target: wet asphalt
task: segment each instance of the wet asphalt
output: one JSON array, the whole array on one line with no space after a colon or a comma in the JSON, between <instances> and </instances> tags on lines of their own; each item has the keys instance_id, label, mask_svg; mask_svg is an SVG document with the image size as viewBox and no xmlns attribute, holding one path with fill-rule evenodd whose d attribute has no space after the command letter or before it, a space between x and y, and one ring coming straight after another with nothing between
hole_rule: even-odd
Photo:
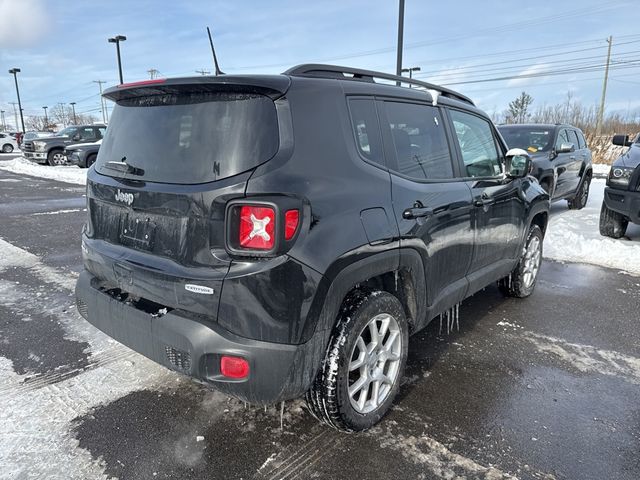
<instances>
[{"instance_id":1,"label":"wet asphalt","mask_svg":"<svg viewBox=\"0 0 640 480\"><path fill-rule=\"evenodd\" d=\"M640 471L640 278L593 266L544 262L534 295L524 300L506 299L492 285L466 301L460 307L459 326L436 321L411 338L408 363L400 394L391 413L374 430L359 434L342 434L317 423L299 400L285 403L282 430L279 406L264 408L247 406L171 373L165 380L107 401L97 396L89 409L80 411L64 430L82 456L100 465L108 477L126 479L168 478L191 479L291 479L295 478L352 479L474 478L639 479ZM40 280L30 269L17 267L1 271L1 280L17 286L33 300L27 303L17 302L4 292L0 299L0 356L10 360L14 372L24 376L23 383L39 379L33 388L45 389L55 383L92 381L89 371L102 368L88 344L71 338L61 319L83 322L71 309L72 293ZM71 279L81 269L80 236L85 206L84 187L0 172L0 239L35 255L42 264ZM42 214L49 211L78 210L70 213Z\"/></svg>"}]
</instances>

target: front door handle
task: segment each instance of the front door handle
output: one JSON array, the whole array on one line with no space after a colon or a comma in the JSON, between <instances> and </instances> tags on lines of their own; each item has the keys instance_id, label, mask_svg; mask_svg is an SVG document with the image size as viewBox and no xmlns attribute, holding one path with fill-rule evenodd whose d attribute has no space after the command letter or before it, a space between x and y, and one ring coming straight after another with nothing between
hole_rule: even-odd
<instances>
[{"instance_id":1,"label":"front door handle","mask_svg":"<svg viewBox=\"0 0 640 480\"><path fill-rule=\"evenodd\" d=\"M495 203L495 199L486 193L482 193L480 197L477 197L474 201L474 205L477 207L481 207L489 205Z\"/></svg>"},{"instance_id":2,"label":"front door handle","mask_svg":"<svg viewBox=\"0 0 640 480\"><path fill-rule=\"evenodd\" d=\"M411 219L424 218L429 217L433 215L433 209L426 207L421 206L417 207L408 208L404 210L402 215L404 219Z\"/></svg>"}]
</instances>

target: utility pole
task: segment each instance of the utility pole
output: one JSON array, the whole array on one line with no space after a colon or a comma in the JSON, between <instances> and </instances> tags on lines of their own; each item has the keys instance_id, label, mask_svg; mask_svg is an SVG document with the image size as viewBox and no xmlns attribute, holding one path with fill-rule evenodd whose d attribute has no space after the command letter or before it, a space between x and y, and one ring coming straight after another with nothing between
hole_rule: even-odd
<instances>
[{"instance_id":1,"label":"utility pole","mask_svg":"<svg viewBox=\"0 0 640 480\"><path fill-rule=\"evenodd\" d=\"M399 0L399 11L398 28L397 51L396 76L401 76L402 65L403 43L404 12L405 0ZM399 86L400 82L395 83Z\"/></svg>"},{"instance_id":2,"label":"utility pole","mask_svg":"<svg viewBox=\"0 0 640 480\"><path fill-rule=\"evenodd\" d=\"M204 75L208 75L212 72L203 69L201 70L196 70L195 72L200 74L204 76Z\"/></svg>"},{"instance_id":3,"label":"utility pole","mask_svg":"<svg viewBox=\"0 0 640 480\"><path fill-rule=\"evenodd\" d=\"M47 108L48 108L47 106L43 106L45 121L45 129L47 129L49 124L48 125Z\"/></svg>"},{"instance_id":4,"label":"utility pole","mask_svg":"<svg viewBox=\"0 0 640 480\"><path fill-rule=\"evenodd\" d=\"M103 122L107 123L108 119L108 115L109 114L105 115L106 107L104 99L102 96L102 84L107 82L106 81L96 80L98 81L93 81L93 83L97 83L99 85L100 95L102 114Z\"/></svg>"},{"instance_id":5,"label":"utility pole","mask_svg":"<svg viewBox=\"0 0 640 480\"><path fill-rule=\"evenodd\" d=\"M2 123L3 129L3 131L6 131L6 125L4 113L6 112L4 110L0 110L0 115Z\"/></svg>"},{"instance_id":6,"label":"utility pole","mask_svg":"<svg viewBox=\"0 0 640 480\"><path fill-rule=\"evenodd\" d=\"M600 136L603 123L605 104L607 86L612 44L612 36L609 36L607 40L608 44L608 48L607 59L605 69L605 74L604 78L602 95L601 99L600 108L598 114L596 129L596 136Z\"/></svg>"},{"instance_id":7,"label":"utility pole","mask_svg":"<svg viewBox=\"0 0 640 480\"><path fill-rule=\"evenodd\" d=\"M76 117L75 106L76 102L70 102L71 107L72 105L73 117L74 125L77 125L77 121Z\"/></svg>"},{"instance_id":8,"label":"utility pole","mask_svg":"<svg viewBox=\"0 0 640 480\"><path fill-rule=\"evenodd\" d=\"M154 68L152 68L146 71L150 74L150 79L154 79L158 76L156 75L160 72L156 69Z\"/></svg>"},{"instance_id":9,"label":"utility pole","mask_svg":"<svg viewBox=\"0 0 640 480\"><path fill-rule=\"evenodd\" d=\"M65 107L65 103L59 102L58 103L58 104L61 108L61 112L63 127L65 127L67 126L66 117Z\"/></svg>"},{"instance_id":10,"label":"utility pole","mask_svg":"<svg viewBox=\"0 0 640 480\"><path fill-rule=\"evenodd\" d=\"M19 110L21 122L22 129L22 133L26 132L25 131L24 123L23 112L21 105L21 101L19 91L17 78L17 74L21 71L19 68L13 68L9 70L9 73L14 75L15 84L17 96ZM16 124L16 129L18 128ZM17 119L16 122L17 124Z\"/></svg>"},{"instance_id":11,"label":"utility pole","mask_svg":"<svg viewBox=\"0 0 640 480\"><path fill-rule=\"evenodd\" d=\"M17 114L16 105L19 105L15 102L9 102L13 107L14 115L15 129L18 130L18 119Z\"/></svg>"}]
</instances>

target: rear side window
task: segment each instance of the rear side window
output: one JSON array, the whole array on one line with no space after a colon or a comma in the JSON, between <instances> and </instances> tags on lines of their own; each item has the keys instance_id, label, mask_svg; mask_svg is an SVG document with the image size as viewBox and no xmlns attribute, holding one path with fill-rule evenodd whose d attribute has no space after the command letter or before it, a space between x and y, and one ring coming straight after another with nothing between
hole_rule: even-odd
<instances>
[{"instance_id":1,"label":"rear side window","mask_svg":"<svg viewBox=\"0 0 640 480\"><path fill-rule=\"evenodd\" d=\"M502 171L501 166L501 157L499 153L490 123L483 118L456 110L451 110L450 112L455 132L463 159L466 175L470 177L488 177L500 175Z\"/></svg>"},{"instance_id":2,"label":"rear side window","mask_svg":"<svg viewBox=\"0 0 640 480\"><path fill-rule=\"evenodd\" d=\"M384 160L382 150L382 143L380 130L374 100L362 98L363 99L350 99L349 104L351 119L357 147L361 155L366 159L384 166Z\"/></svg>"},{"instance_id":3,"label":"rear side window","mask_svg":"<svg viewBox=\"0 0 640 480\"><path fill-rule=\"evenodd\" d=\"M102 174L112 176L166 183L191 184L208 182L242 173L272 158L279 148L279 132L275 105L269 97L254 93L187 92L132 98L117 102L99 152L95 170Z\"/></svg>"},{"instance_id":4,"label":"rear side window","mask_svg":"<svg viewBox=\"0 0 640 480\"><path fill-rule=\"evenodd\" d=\"M397 164L389 167L401 174L417 180L453 179L453 170L450 150L448 144L440 111L435 107L419 104L392 102L384 102L388 124L396 154Z\"/></svg>"}]
</instances>

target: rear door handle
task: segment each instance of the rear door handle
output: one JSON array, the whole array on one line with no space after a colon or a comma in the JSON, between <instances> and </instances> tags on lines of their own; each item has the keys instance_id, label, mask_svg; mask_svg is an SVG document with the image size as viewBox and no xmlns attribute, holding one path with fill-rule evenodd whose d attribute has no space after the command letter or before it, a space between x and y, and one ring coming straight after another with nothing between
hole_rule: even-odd
<instances>
[{"instance_id":1,"label":"rear door handle","mask_svg":"<svg viewBox=\"0 0 640 480\"><path fill-rule=\"evenodd\" d=\"M413 208L408 208L404 210L402 215L404 219L411 219L424 218L429 217L433 215L433 209L426 207L411 207Z\"/></svg>"},{"instance_id":2,"label":"rear door handle","mask_svg":"<svg viewBox=\"0 0 640 480\"><path fill-rule=\"evenodd\" d=\"M574 156L570 156L571 161L572 160L575 160L577 158Z\"/></svg>"}]
</instances>

